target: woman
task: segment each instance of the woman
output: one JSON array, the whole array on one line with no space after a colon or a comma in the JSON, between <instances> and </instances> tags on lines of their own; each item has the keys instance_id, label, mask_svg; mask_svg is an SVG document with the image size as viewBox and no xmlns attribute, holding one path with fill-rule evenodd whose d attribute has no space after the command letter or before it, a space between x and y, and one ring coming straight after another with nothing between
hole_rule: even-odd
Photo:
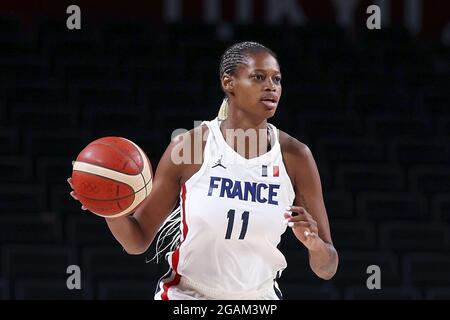
<instances>
[{"instance_id":1,"label":"woman","mask_svg":"<svg viewBox=\"0 0 450 320\"><path fill-rule=\"evenodd\" d=\"M131 216L105 219L113 235L129 254L141 254L146 251L163 225L169 226L169 234L178 226L179 234L174 240L175 249L166 255L170 268L168 274L160 280L154 299L282 299L276 281L286 267L286 261L277 246L288 225L299 241L308 249L310 266L314 273L322 279L331 279L337 270L338 256L333 245L317 167L309 148L305 145L267 122L275 113L281 94L281 72L276 56L271 50L256 42L244 42L233 45L223 54L220 64L220 76L222 88L226 96L216 119L208 121L171 142L160 160L154 177L153 188L144 205ZM196 152L193 142L199 132L202 138L201 152ZM177 202L180 196L180 215L172 211Z\"/></svg>"}]
</instances>

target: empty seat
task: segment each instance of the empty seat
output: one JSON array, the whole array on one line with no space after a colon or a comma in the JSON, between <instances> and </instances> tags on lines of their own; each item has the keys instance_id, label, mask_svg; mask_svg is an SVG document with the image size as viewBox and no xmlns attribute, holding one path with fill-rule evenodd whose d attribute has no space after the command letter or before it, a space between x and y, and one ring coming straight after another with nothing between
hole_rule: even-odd
<instances>
[{"instance_id":1,"label":"empty seat","mask_svg":"<svg viewBox=\"0 0 450 320\"><path fill-rule=\"evenodd\" d=\"M74 81L70 83L69 94L69 101L71 101L75 104L83 107L96 105L99 106L120 107L132 105L136 102L136 100L129 81L117 79L108 79L102 80L96 80Z\"/></svg>"},{"instance_id":2,"label":"empty seat","mask_svg":"<svg viewBox=\"0 0 450 320\"><path fill-rule=\"evenodd\" d=\"M336 172L336 186L344 188L344 189L356 192L365 191L389 191L389 192L402 190L404 183L403 171L395 166L363 164L356 164L354 165L346 164L339 166Z\"/></svg>"},{"instance_id":3,"label":"empty seat","mask_svg":"<svg viewBox=\"0 0 450 320\"><path fill-rule=\"evenodd\" d=\"M66 101L65 93L63 88L59 82L49 80L38 84L25 84L7 89L6 94L6 104L12 109L23 104L26 104L30 106L34 106L40 110L45 108L46 104L52 105L57 104L63 105Z\"/></svg>"},{"instance_id":4,"label":"empty seat","mask_svg":"<svg viewBox=\"0 0 450 320\"><path fill-rule=\"evenodd\" d=\"M450 117L448 116L443 116L438 118L438 131L441 136L448 137L450 136Z\"/></svg>"},{"instance_id":5,"label":"empty seat","mask_svg":"<svg viewBox=\"0 0 450 320\"><path fill-rule=\"evenodd\" d=\"M81 151L81 149L75 151L73 157L41 157L37 160L36 167L36 171L37 181L43 186L49 186L54 184L67 185L67 179L72 173L72 161L76 159L77 153Z\"/></svg>"},{"instance_id":6,"label":"empty seat","mask_svg":"<svg viewBox=\"0 0 450 320\"><path fill-rule=\"evenodd\" d=\"M97 294L96 298L103 300L153 300L157 284L158 279L155 278L154 280L144 280L140 281L132 280L124 281L126 280L110 281L101 281L97 283Z\"/></svg>"},{"instance_id":7,"label":"empty seat","mask_svg":"<svg viewBox=\"0 0 450 320\"><path fill-rule=\"evenodd\" d=\"M361 135L363 130L356 116L352 114L344 114L324 113L318 114L314 112L310 113L306 112L300 112L296 117L297 125L302 127L305 132L318 139L329 136L334 136L332 137L341 136L347 137ZM277 115L278 117L278 110Z\"/></svg>"},{"instance_id":8,"label":"empty seat","mask_svg":"<svg viewBox=\"0 0 450 320\"><path fill-rule=\"evenodd\" d=\"M420 165L412 168L409 176L412 190L425 194L434 194L439 193L450 192L450 183L448 183L450 180L450 169L448 165Z\"/></svg>"},{"instance_id":9,"label":"empty seat","mask_svg":"<svg viewBox=\"0 0 450 320\"><path fill-rule=\"evenodd\" d=\"M305 89L304 85L299 85L297 86L292 84L285 87L283 91L283 101L284 105L297 111L306 112L314 111L315 112L342 111L346 109L341 95L339 95L337 91L331 88L317 87L318 88Z\"/></svg>"},{"instance_id":10,"label":"empty seat","mask_svg":"<svg viewBox=\"0 0 450 320\"><path fill-rule=\"evenodd\" d=\"M90 285L82 281L80 290L76 289L68 290L65 280L57 280L50 278L44 279L40 278L38 279L33 279L19 280L15 282L14 291L14 300L70 300L93 299ZM83 273L81 273L81 280L83 276Z\"/></svg>"},{"instance_id":11,"label":"empty seat","mask_svg":"<svg viewBox=\"0 0 450 320\"><path fill-rule=\"evenodd\" d=\"M136 280L140 279L152 280L157 279L161 276L160 265L153 262L145 263L151 255L151 252L137 256L127 254L118 244L114 246L93 246L85 247L82 252L82 268L86 276L91 280L128 280L132 279Z\"/></svg>"},{"instance_id":12,"label":"empty seat","mask_svg":"<svg viewBox=\"0 0 450 320\"><path fill-rule=\"evenodd\" d=\"M289 282L291 283L284 283L280 288L283 298L283 300L336 300L340 298L340 294L336 287L331 285L320 285L322 286L305 285L299 282L297 283Z\"/></svg>"},{"instance_id":13,"label":"empty seat","mask_svg":"<svg viewBox=\"0 0 450 320\"><path fill-rule=\"evenodd\" d=\"M50 67L46 61L32 53L27 54L17 54L12 56L0 57L0 82L4 81L11 85L32 81L44 81L49 78Z\"/></svg>"},{"instance_id":14,"label":"empty seat","mask_svg":"<svg viewBox=\"0 0 450 320\"><path fill-rule=\"evenodd\" d=\"M38 186L29 184L19 184L15 183L8 184L2 183L0 186L0 212L9 212L13 213L20 212L37 212L43 208L44 200L44 191L39 188Z\"/></svg>"},{"instance_id":15,"label":"empty seat","mask_svg":"<svg viewBox=\"0 0 450 320\"><path fill-rule=\"evenodd\" d=\"M321 158L325 157L331 164L347 163L346 162L356 163L360 162L365 163L375 163L380 162L384 159L383 144L378 140L369 138L349 137L329 137L325 138L319 139L317 148Z\"/></svg>"},{"instance_id":16,"label":"empty seat","mask_svg":"<svg viewBox=\"0 0 450 320\"><path fill-rule=\"evenodd\" d=\"M340 250L361 249L365 249L367 250L374 249L375 245L376 234L374 225L368 222L364 221L353 221L337 220L333 220L330 226L334 246Z\"/></svg>"},{"instance_id":17,"label":"empty seat","mask_svg":"<svg viewBox=\"0 0 450 320\"><path fill-rule=\"evenodd\" d=\"M62 237L62 229L57 216L53 213L44 213L40 214L32 213L10 214L2 212L0 216L0 242L6 244L23 244L32 243L53 244L61 241Z\"/></svg>"},{"instance_id":18,"label":"empty seat","mask_svg":"<svg viewBox=\"0 0 450 320\"><path fill-rule=\"evenodd\" d=\"M65 282L67 276L66 271L68 266L72 264L70 259L71 251L67 247L55 245L46 245L28 244L26 245L13 245L3 246L2 255L2 268L4 276L12 281L20 279L48 278L55 279L59 279Z\"/></svg>"},{"instance_id":19,"label":"empty seat","mask_svg":"<svg viewBox=\"0 0 450 320\"><path fill-rule=\"evenodd\" d=\"M435 287L431 287L426 290L425 297L428 300L450 300L450 288L448 287L441 286L437 286Z\"/></svg>"},{"instance_id":20,"label":"empty seat","mask_svg":"<svg viewBox=\"0 0 450 320\"><path fill-rule=\"evenodd\" d=\"M447 226L435 223L412 222L402 221L390 221L382 224L380 228L380 240L381 248L385 250L394 250L404 252L424 251L431 252L448 251L450 248L450 242L448 228Z\"/></svg>"},{"instance_id":21,"label":"empty seat","mask_svg":"<svg viewBox=\"0 0 450 320\"><path fill-rule=\"evenodd\" d=\"M181 86L168 86L142 85L138 90L137 97L138 103L148 105L153 110L160 108L164 109L166 111L177 109L182 110L188 110L204 108L204 102L201 98L204 93L201 86L193 84L185 84Z\"/></svg>"},{"instance_id":22,"label":"empty seat","mask_svg":"<svg viewBox=\"0 0 450 320\"><path fill-rule=\"evenodd\" d=\"M15 156L0 156L0 174L2 182L27 182L31 180L32 176L32 172L31 163L28 158L23 157Z\"/></svg>"},{"instance_id":23,"label":"empty seat","mask_svg":"<svg viewBox=\"0 0 450 320\"><path fill-rule=\"evenodd\" d=\"M352 99L352 106L357 112L365 115L382 114L397 114L399 115L406 114L412 111L416 108L412 95L405 92L379 92L374 89L361 89L363 90L356 91L351 95Z\"/></svg>"},{"instance_id":24,"label":"empty seat","mask_svg":"<svg viewBox=\"0 0 450 320\"><path fill-rule=\"evenodd\" d=\"M323 192L324 200L326 206L328 217L331 221L336 220L334 219L352 218L354 215L352 194L341 190L337 190L333 189L334 190L328 190Z\"/></svg>"},{"instance_id":25,"label":"empty seat","mask_svg":"<svg viewBox=\"0 0 450 320\"><path fill-rule=\"evenodd\" d=\"M23 137L26 154L32 157L47 156L59 156L76 157L78 154L90 141L89 137L85 133L81 131L49 130L44 130L42 129L29 132L28 134Z\"/></svg>"},{"instance_id":26,"label":"empty seat","mask_svg":"<svg viewBox=\"0 0 450 320\"><path fill-rule=\"evenodd\" d=\"M0 278L0 298L1 300L5 300L9 299L9 285L8 281L2 278Z\"/></svg>"},{"instance_id":27,"label":"empty seat","mask_svg":"<svg viewBox=\"0 0 450 320\"><path fill-rule=\"evenodd\" d=\"M436 90L425 92L422 99L423 108L428 112L435 116L447 115L448 109L448 101L450 101L450 95L448 90L443 89L441 90ZM448 78L447 81L448 84Z\"/></svg>"},{"instance_id":28,"label":"empty seat","mask_svg":"<svg viewBox=\"0 0 450 320\"><path fill-rule=\"evenodd\" d=\"M450 258L448 253L439 253L418 252L404 255L402 263L404 265L402 275L404 279L404 283L408 285L421 286L450 286L450 279L448 271L450 268Z\"/></svg>"},{"instance_id":29,"label":"empty seat","mask_svg":"<svg viewBox=\"0 0 450 320\"><path fill-rule=\"evenodd\" d=\"M409 113L407 114L395 115L389 114L369 116L367 123L368 123L368 128L372 135L389 139L402 136L407 137L412 137L423 138L421 137L432 135L434 130L431 121L426 117L413 115Z\"/></svg>"},{"instance_id":30,"label":"empty seat","mask_svg":"<svg viewBox=\"0 0 450 320\"><path fill-rule=\"evenodd\" d=\"M433 197L432 204L432 214L435 219L439 221L444 221L448 223L450 223L450 193L441 193L443 194L438 194Z\"/></svg>"},{"instance_id":31,"label":"empty seat","mask_svg":"<svg viewBox=\"0 0 450 320\"><path fill-rule=\"evenodd\" d=\"M18 153L19 147L19 136L18 129L16 128L4 127L0 127L0 144L3 148L0 148L0 154L5 155L12 155ZM0 102L0 109L1 107L1 100Z\"/></svg>"},{"instance_id":32,"label":"empty seat","mask_svg":"<svg viewBox=\"0 0 450 320\"><path fill-rule=\"evenodd\" d=\"M79 214L68 217L65 230L68 243L75 246L84 246L88 244L107 244L111 245L116 243L116 241L109 229L107 225L103 219L89 212L80 212Z\"/></svg>"},{"instance_id":33,"label":"empty seat","mask_svg":"<svg viewBox=\"0 0 450 320\"><path fill-rule=\"evenodd\" d=\"M151 127L147 109L136 110L130 109L129 106L123 106L121 109L109 110L101 108L89 108L83 113L82 122L83 127L92 131L94 135L98 132L104 132L108 130L111 132L121 132L141 130L147 127Z\"/></svg>"},{"instance_id":34,"label":"empty seat","mask_svg":"<svg viewBox=\"0 0 450 320\"><path fill-rule=\"evenodd\" d=\"M12 112L12 121L13 125L21 130L26 131L30 129L45 129L49 128L68 129L76 126L76 118L72 109L65 105L52 109L38 110L24 106L15 108Z\"/></svg>"},{"instance_id":35,"label":"empty seat","mask_svg":"<svg viewBox=\"0 0 450 320\"><path fill-rule=\"evenodd\" d=\"M383 221L395 219L414 220L421 220L430 218L427 208L427 203L425 198L420 194L412 192L385 192L380 191L376 192L363 192L357 197L356 206L357 215L362 218L374 221Z\"/></svg>"},{"instance_id":36,"label":"empty seat","mask_svg":"<svg viewBox=\"0 0 450 320\"><path fill-rule=\"evenodd\" d=\"M422 299L422 293L418 289L413 287L395 286L384 286L381 280L381 289L374 289L370 290L366 287L356 286L352 286L345 288L344 299L349 300L418 300Z\"/></svg>"},{"instance_id":37,"label":"empty seat","mask_svg":"<svg viewBox=\"0 0 450 320\"><path fill-rule=\"evenodd\" d=\"M62 216L67 215L80 215L85 213L81 208L81 204L70 196L71 189L68 183L65 185L60 185L58 184L50 187L50 201L49 208L47 208L53 212L56 212ZM66 176L64 180L65 181L70 176Z\"/></svg>"},{"instance_id":38,"label":"empty seat","mask_svg":"<svg viewBox=\"0 0 450 320\"><path fill-rule=\"evenodd\" d=\"M336 284L349 286L350 285L357 285L366 284L367 279L373 272L367 272L369 266L374 265L380 267L382 285L398 285L402 281L399 278L400 273L398 260L397 256L389 252L377 251L347 251L339 250L339 265L338 270L332 281Z\"/></svg>"},{"instance_id":39,"label":"empty seat","mask_svg":"<svg viewBox=\"0 0 450 320\"><path fill-rule=\"evenodd\" d=\"M402 165L436 164L440 164L444 165L450 163L450 150L448 143L428 138L427 139L409 138L402 137L404 138L394 138L389 144L389 152L391 157L398 163Z\"/></svg>"}]
</instances>

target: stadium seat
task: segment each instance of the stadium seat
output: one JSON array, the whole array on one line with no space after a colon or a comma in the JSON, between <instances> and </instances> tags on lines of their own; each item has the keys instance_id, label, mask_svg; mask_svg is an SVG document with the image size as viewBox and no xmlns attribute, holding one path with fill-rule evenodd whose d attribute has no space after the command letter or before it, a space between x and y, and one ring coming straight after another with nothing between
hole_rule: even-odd
<instances>
[{"instance_id":1,"label":"stadium seat","mask_svg":"<svg viewBox=\"0 0 450 320\"><path fill-rule=\"evenodd\" d=\"M363 164L341 164L336 171L336 186L347 190L356 192L369 191L381 191L390 192L403 190L405 181L402 170L395 166Z\"/></svg>"},{"instance_id":2,"label":"stadium seat","mask_svg":"<svg viewBox=\"0 0 450 320\"><path fill-rule=\"evenodd\" d=\"M438 252L447 252L450 248L450 235L447 227L441 224L435 223L418 222L396 221L389 221L381 224L379 237L380 241L380 245L382 249L387 251L392 250L403 253L417 251Z\"/></svg>"},{"instance_id":3,"label":"stadium seat","mask_svg":"<svg viewBox=\"0 0 450 320\"><path fill-rule=\"evenodd\" d=\"M2 183L0 186L0 212L9 212L13 213L24 212L40 212L44 207L44 192L39 187L34 184L27 184L9 183L11 184Z\"/></svg>"},{"instance_id":4,"label":"stadium seat","mask_svg":"<svg viewBox=\"0 0 450 320\"><path fill-rule=\"evenodd\" d=\"M357 215L364 219L371 221L375 221L379 222L400 219L407 221L418 220L423 220L431 218L431 216L428 212L426 198L420 194L412 192L390 192L388 193L381 191L372 192L368 191L367 192L363 192L357 197L356 206Z\"/></svg>"},{"instance_id":5,"label":"stadium seat","mask_svg":"<svg viewBox=\"0 0 450 320\"><path fill-rule=\"evenodd\" d=\"M0 156L0 173L3 182L31 182L32 178L32 167L29 158L16 156Z\"/></svg>"},{"instance_id":6,"label":"stadium seat","mask_svg":"<svg viewBox=\"0 0 450 320\"><path fill-rule=\"evenodd\" d=\"M152 280L133 280L105 281L101 281L97 283L98 299L103 300L153 300L157 284L158 279L156 278Z\"/></svg>"},{"instance_id":7,"label":"stadium seat","mask_svg":"<svg viewBox=\"0 0 450 320\"><path fill-rule=\"evenodd\" d=\"M58 217L53 213L43 213L39 214L33 213L23 213L19 214L3 213L0 216L0 242L4 244L25 244L29 243L42 244L51 244L60 243L62 239L62 229Z\"/></svg>"},{"instance_id":8,"label":"stadium seat","mask_svg":"<svg viewBox=\"0 0 450 320\"><path fill-rule=\"evenodd\" d=\"M52 278L40 278L38 279L29 279L19 280L15 282L14 295L13 299L18 300L74 300L93 299L93 295L92 290L88 284L82 280L80 290L76 289L68 290L65 279L56 280ZM84 274L81 271L81 280Z\"/></svg>"},{"instance_id":9,"label":"stadium seat","mask_svg":"<svg viewBox=\"0 0 450 320\"><path fill-rule=\"evenodd\" d=\"M356 286L352 286L345 288L344 299L349 300L418 300L422 299L422 293L417 289L408 287L396 286L385 286L382 284L380 290L374 289L370 290L366 287Z\"/></svg>"},{"instance_id":10,"label":"stadium seat","mask_svg":"<svg viewBox=\"0 0 450 320\"><path fill-rule=\"evenodd\" d=\"M356 220L351 221L345 220L332 220L331 230L332 236L334 246L340 250L344 250L348 251L353 250L371 250L375 249L376 237L376 231L374 225L366 221ZM356 238L359 241L355 241Z\"/></svg>"},{"instance_id":11,"label":"stadium seat","mask_svg":"<svg viewBox=\"0 0 450 320\"><path fill-rule=\"evenodd\" d=\"M404 284L411 285L418 287L431 286L450 286L450 278L448 275L448 271L450 268L450 258L447 251L446 253L421 252L417 251L416 252L404 255L402 260L403 270L402 275L404 279Z\"/></svg>"}]
</instances>

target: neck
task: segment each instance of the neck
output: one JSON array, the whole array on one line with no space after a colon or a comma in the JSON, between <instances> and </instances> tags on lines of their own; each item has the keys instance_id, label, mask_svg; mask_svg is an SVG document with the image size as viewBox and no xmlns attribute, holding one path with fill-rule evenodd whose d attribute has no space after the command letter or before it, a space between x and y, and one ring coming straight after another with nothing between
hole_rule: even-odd
<instances>
[{"instance_id":1,"label":"neck","mask_svg":"<svg viewBox=\"0 0 450 320\"><path fill-rule=\"evenodd\" d=\"M227 119L223 120L222 127L224 129L241 129L245 130L250 129L254 129L258 131L260 129L267 129L267 118L257 118L251 117L247 114L245 114L241 111L235 111L234 108L229 108L228 113Z\"/></svg>"},{"instance_id":2,"label":"neck","mask_svg":"<svg viewBox=\"0 0 450 320\"><path fill-rule=\"evenodd\" d=\"M227 118L221 123L220 128L225 139L228 144L233 147L233 149L244 157L249 159L262 154L271 149L270 141L270 137L268 134L267 118L261 119L252 118L247 115L235 113L229 110ZM251 134L252 130L256 134Z\"/></svg>"}]
</instances>

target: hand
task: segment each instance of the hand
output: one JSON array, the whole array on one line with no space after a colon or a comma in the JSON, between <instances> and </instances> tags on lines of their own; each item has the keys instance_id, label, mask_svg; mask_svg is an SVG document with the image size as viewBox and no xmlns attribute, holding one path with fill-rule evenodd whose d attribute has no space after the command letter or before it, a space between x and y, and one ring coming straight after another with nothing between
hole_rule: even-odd
<instances>
[{"instance_id":1,"label":"hand","mask_svg":"<svg viewBox=\"0 0 450 320\"><path fill-rule=\"evenodd\" d=\"M72 178L69 177L67 180L67 181L69 184L72 190L70 193L70 194L75 200L79 201L79 200L76 196L75 191L73 191L74 187L73 189ZM87 210L87 208L82 205L81 208L83 210ZM74 163L74 162L73 160L72 163L72 167Z\"/></svg>"},{"instance_id":2,"label":"hand","mask_svg":"<svg viewBox=\"0 0 450 320\"><path fill-rule=\"evenodd\" d=\"M294 234L301 243L309 250L313 251L319 249L323 246L324 242L318 235L318 231L317 222L313 218L303 207L296 206L286 207L286 211L284 214L285 222L288 226L292 228Z\"/></svg>"}]
</instances>

